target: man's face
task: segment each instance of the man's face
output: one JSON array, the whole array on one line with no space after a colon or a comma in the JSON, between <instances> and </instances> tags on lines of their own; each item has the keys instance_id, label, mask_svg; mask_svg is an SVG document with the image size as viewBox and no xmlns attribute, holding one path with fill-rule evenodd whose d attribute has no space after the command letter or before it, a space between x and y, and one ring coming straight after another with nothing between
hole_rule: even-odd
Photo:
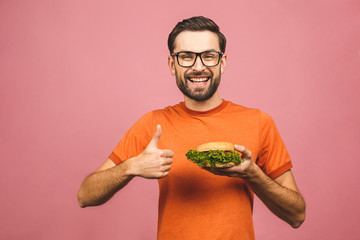
<instances>
[{"instance_id":1,"label":"man's face","mask_svg":"<svg viewBox=\"0 0 360 240\"><path fill-rule=\"evenodd\" d=\"M205 67L198 56L195 63L192 67L181 67L178 63L175 56L169 56L169 65L172 75L176 76L176 81L177 85L184 95L196 101L204 101L212 97L217 90L221 77L221 75L224 71L226 60L226 55L223 55L218 65L213 67ZM220 51L219 41L217 35L210 31L183 31L176 37L174 45L174 53L184 51L189 51L198 53L211 50Z\"/></svg>"}]
</instances>

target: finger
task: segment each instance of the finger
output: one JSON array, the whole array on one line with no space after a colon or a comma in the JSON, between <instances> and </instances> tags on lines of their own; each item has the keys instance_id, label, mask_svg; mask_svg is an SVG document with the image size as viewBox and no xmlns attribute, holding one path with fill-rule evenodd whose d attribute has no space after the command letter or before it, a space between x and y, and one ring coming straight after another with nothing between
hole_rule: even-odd
<instances>
[{"instance_id":1,"label":"finger","mask_svg":"<svg viewBox=\"0 0 360 240\"><path fill-rule=\"evenodd\" d=\"M171 158L162 158L162 160L160 164L163 166L167 166L172 164L173 163L173 159Z\"/></svg>"},{"instance_id":2,"label":"finger","mask_svg":"<svg viewBox=\"0 0 360 240\"><path fill-rule=\"evenodd\" d=\"M165 165L167 166L163 166L162 171L163 172L168 172L171 168L171 166L169 165Z\"/></svg>"},{"instance_id":3,"label":"finger","mask_svg":"<svg viewBox=\"0 0 360 240\"><path fill-rule=\"evenodd\" d=\"M168 172L162 172L159 177L160 178L162 178L168 176Z\"/></svg>"},{"instance_id":4,"label":"finger","mask_svg":"<svg viewBox=\"0 0 360 240\"><path fill-rule=\"evenodd\" d=\"M158 124L157 127L156 131L153 137L148 146L149 147L153 147L157 148L158 147L158 143L161 135L161 125Z\"/></svg>"},{"instance_id":5,"label":"finger","mask_svg":"<svg viewBox=\"0 0 360 240\"><path fill-rule=\"evenodd\" d=\"M168 158L172 158L174 155L173 151L169 150L163 150L163 151L160 156L161 157Z\"/></svg>"},{"instance_id":6,"label":"finger","mask_svg":"<svg viewBox=\"0 0 360 240\"><path fill-rule=\"evenodd\" d=\"M241 153L243 158L251 158L252 156L251 151L245 148L244 146L240 145L234 145L234 147L237 151Z\"/></svg>"}]
</instances>

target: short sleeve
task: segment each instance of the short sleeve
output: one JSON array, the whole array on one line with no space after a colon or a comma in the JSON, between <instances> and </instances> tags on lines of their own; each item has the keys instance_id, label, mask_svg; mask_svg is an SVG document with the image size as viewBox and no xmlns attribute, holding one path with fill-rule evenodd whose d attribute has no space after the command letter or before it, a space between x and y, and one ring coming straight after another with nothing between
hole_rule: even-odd
<instances>
[{"instance_id":1,"label":"short sleeve","mask_svg":"<svg viewBox=\"0 0 360 240\"><path fill-rule=\"evenodd\" d=\"M155 131L153 124L153 117L152 112L150 112L141 117L125 134L112 152L109 157L116 165L132 157L139 155L146 147L149 143Z\"/></svg>"},{"instance_id":2,"label":"short sleeve","mask_svg":"<svg viewBox=\"0 0 360 240\"><path fill-rule=\"evenodd\" d=\"M291 160L289 154L272 118L267 114L260 111L259 120L259 136L260 150L257 161L258 166L271 178L274 179L276 178L286 171L292 168Z\"/></svg>"}]
</instances>

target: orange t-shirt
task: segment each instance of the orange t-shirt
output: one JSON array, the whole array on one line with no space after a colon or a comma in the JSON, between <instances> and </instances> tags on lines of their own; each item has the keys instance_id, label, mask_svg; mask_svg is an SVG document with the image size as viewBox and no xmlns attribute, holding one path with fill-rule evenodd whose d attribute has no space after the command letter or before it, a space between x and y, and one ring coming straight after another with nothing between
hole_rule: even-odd
<instances>
[{"instance_id":1,"label":"orange t-shirt","mask_svg":"<svg viewBox=\"0 0 360 240\"><path fill-rule=\"evenodd\" d=\"M196 149L198 145L208 142L223 141L243 145L251 151L254 160L267 175L274 179L292 167L290 157L271 117L256 109L251 109L223 100L222 104L207 112L197 112L186 108L184 102L145 114L125 135L109 157L117 164L141 153L151 140L156 130L157 123L163 127L158 147L162 149L171 149L174 153L173 164L168 176L158 180L159 190L158 239L210 240L215 239L227 240L242 239L255 239L252 218L253 193L243 179L214 175L200 168L186 158L185 154L191 149Z\"/></svg>"}]
</instances>

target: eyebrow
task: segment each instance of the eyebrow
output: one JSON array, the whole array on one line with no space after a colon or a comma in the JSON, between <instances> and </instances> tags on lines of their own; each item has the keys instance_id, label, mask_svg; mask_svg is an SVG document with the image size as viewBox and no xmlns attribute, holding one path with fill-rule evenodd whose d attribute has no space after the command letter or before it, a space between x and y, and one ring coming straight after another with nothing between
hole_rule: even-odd
<instances>
[{"instance_id":1,"label":"eyebrow","mask_svg":"<svg viewBox=\"0 0 360 240\"><path fill-rule=\"evenodd\" d=\"M220 50L212 49L205 49L207 50L200 51L198 52L212 51L216 51L220 52ZM180 49L178 52L192 52L194 51Z\"/></svg>"}]
</instances>

